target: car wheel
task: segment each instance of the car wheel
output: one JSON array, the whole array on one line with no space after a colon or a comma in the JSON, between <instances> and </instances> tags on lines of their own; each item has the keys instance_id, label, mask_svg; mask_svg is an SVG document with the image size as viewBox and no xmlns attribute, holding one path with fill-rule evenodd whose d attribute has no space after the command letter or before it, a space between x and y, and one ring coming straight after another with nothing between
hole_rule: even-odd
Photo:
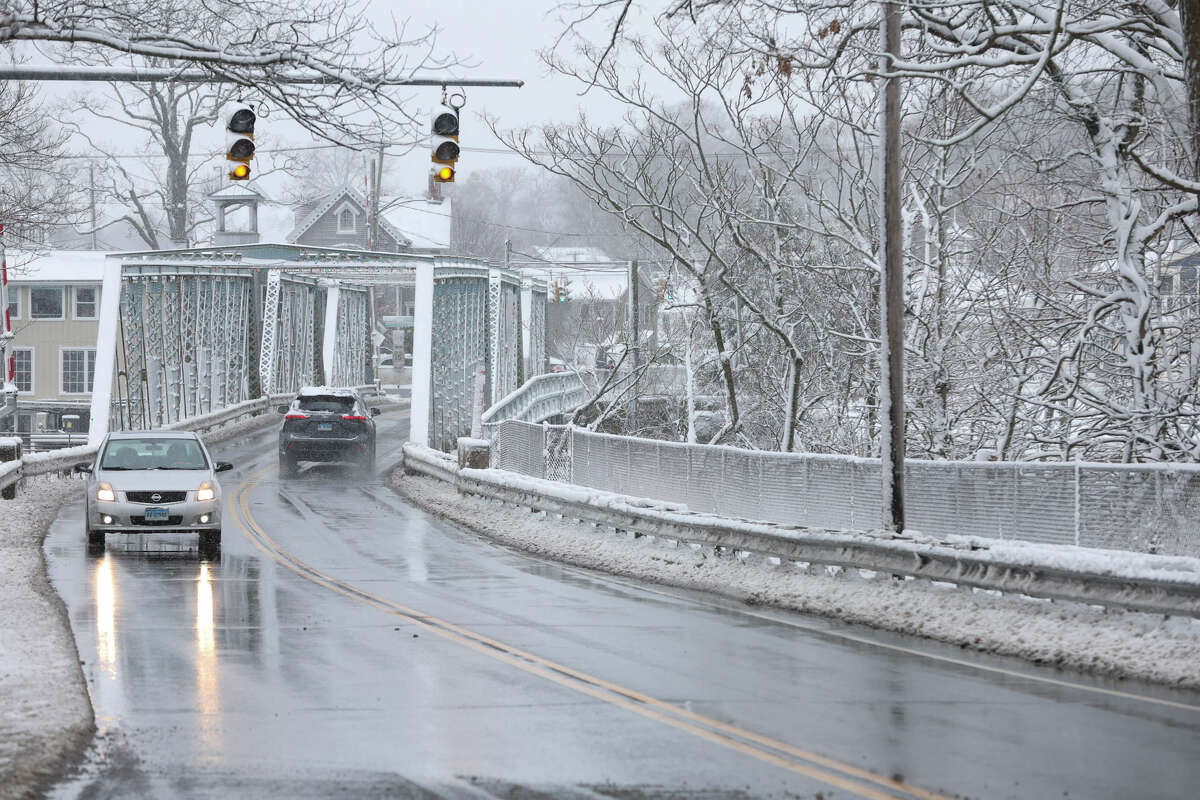
<instances>
[{"instance_id":1,"label":"car wheel","mask_svg":"<svg viewBox=\"0 0 1200 800\"><path fill-rule=\"evenodd\" d=\"M281 477L288 478L295 477L298 470L298 465L296 459L288 455L279 454L279 472Z\"/></svg>"},{"instance_id":2,"label":"car wheel","mask_svg":"<svg viewBox=\"0 0 1200 800\"><path fill-rule=\"evenodd\" d=\"M84 527L87 540L87 547L89 552L102 552L105 548L105 535L104 531L93 531L85 519Z\"/></svg>"},{"instance_id":3,"label":"car wheel","mask_svg":"<svg viewBox=\"0 0 1200 800\"><path fill-rule=\"evenodd\" d=\"M203 553L211 555L219 552L221 545L221 529L209 531L202 531L199 535L199 550Z\"/></svg>"}]
</instances>

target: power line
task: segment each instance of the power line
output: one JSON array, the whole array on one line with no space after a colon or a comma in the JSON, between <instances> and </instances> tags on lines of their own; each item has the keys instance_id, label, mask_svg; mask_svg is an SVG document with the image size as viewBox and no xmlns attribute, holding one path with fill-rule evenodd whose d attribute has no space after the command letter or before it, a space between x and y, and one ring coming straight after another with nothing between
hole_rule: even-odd
<instances>
[{"instance_id":1,"label":"power line","mask_svg":"<svg viewBox=\"0 0 1200 800\"><path fill-rule=\"evenodd\" d=\"M317 145L293 145L263 148L264 154L277 153L292 153L339 149L348 150L356 153L371 154L366 148L359 149L337 144L319 144ZM58 158L77 160L132 159L142 160L166 158L164 153L113 154L99 153L94 155L82 154L65 154ZM460 146L460 152L524 157L523 153L507 148L497 148L473 146ZM621 157L633 155L654 160L666 158L675 158L674 154L667 153L657 154L636 154L625 151L605 151L604 157ZM403 148L406 153L422 145L429 144L432 139L425 138L411 143L385 143L385 150ZM747 151L731 151L729 152L707 152L705 158L742 158L747 156ZM189 153L189 158L215 159L224 156L223 151L211 151L202 153ZM528 150L529 155L542 156L557 156L563 153L546 150ZM577 152L572 155L582 155ZM796 149L793 154L800 152Z\"/></svg>"}]
</instances>

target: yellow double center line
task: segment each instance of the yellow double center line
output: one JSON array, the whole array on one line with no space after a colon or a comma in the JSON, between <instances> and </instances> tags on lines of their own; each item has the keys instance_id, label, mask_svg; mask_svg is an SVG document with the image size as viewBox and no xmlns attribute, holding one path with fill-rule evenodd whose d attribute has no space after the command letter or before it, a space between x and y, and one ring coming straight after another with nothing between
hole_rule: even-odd
<instances>
[{"instance_id":1,"label":"yellow double center line","mask_svg":"<svg viewBox=\"0 0 1200 800\"><path fill-rule=\"evenodd\" d=\"M278 563L314 583L391 615L399 617L421 629L574 691L643 716L727 748L871 800L893 800L906 797L924 800L950 800L947 796L928 791L791 745L688 710L506 644L432 616L403 606L323 573L290 553L270 537L255 520L249 508L249 492L270 469L252 475L235 490L233 500L242 524L252 542Z\"/></svg>"}]
</instances>

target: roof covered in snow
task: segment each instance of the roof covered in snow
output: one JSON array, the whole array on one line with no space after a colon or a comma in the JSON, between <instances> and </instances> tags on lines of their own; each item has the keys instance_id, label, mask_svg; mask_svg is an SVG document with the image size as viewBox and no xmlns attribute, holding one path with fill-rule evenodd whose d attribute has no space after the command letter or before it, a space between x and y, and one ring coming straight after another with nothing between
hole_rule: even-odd
<instances>
[{"instance_id":1,"label":"roof covered in snow","mask_svg":"<svg viewBox=\"0 0 1200 800\"><path fill-rule=\"evenodd\" d=\"M21 283L101 283L103 279L105 259L109 253L102 251L74 250L53 250L42 252L18 251L9 250L6 255L10 281Z\"/></svg>"},{"instance_id":2,"label":"roof covered in snow","mask_svg":"<svg viewBox=\"0 0 1200 800\"><path fill-rule=\"evenodd\" d=\"M208 195L209 198L218 199L249 199L256 198L261 199L265 197L264 195L251 185L239 182L226 185Z\"/></svg>"}]
</instances>

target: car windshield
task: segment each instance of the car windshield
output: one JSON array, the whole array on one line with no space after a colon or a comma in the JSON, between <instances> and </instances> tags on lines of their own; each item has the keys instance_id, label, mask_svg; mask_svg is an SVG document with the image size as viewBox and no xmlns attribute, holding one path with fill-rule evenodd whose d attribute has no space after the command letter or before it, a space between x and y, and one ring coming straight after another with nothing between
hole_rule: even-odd
<instances>
[{"instance_id":1,"label":"car windshield","mask_svg":"<svg viewBox=\"0 0 1200 800\"><path fill-rule=\"evenodd\" d=\"M197 441L189 439L137 438L124 438L109 442L101 460L101 469L108 470L203 470L208 468L208 462Z\"/></svg>"},{"instance_id":2,"label":"car windshield","mask_svg":"<svg viewBox=\"0 0 1200 800\"><path fill-rule=\"evenodd\" d=\"M345 414L353 413L355 405L355 398L349 396L331 395L301 395L297 401L299 410L311 412L331 412Z\"/></svg>"}]
</instances>

